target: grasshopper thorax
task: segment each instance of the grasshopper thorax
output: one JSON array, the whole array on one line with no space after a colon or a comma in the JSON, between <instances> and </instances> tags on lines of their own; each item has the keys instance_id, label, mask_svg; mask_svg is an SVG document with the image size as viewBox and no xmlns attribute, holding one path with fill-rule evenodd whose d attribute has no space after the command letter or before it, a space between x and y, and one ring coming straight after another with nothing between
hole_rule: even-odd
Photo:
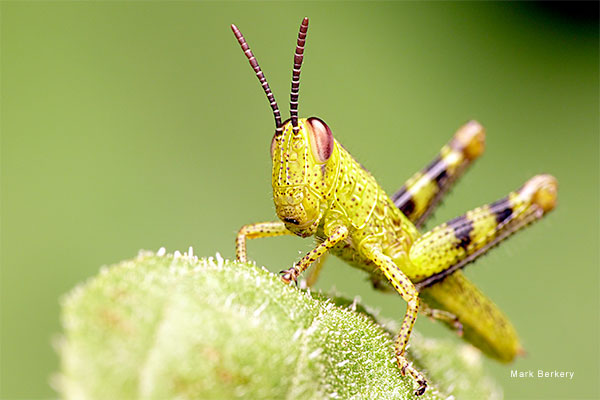
<instances>
[{"instance_id":1,"label":"grasshopper thorax","mask_svg":"<svg viewBox=\"0 0 600 400\"><path fill-rule=\"evenodd\" d=\"M277 215L286 225L289 230L300 236L310 236L315 233L322 216L328 204L335 181L335 174L338 156L333 154L337 148L330 129L322 120L314 117L306 119L298 119L298 132L294 134L294 128L291 121L286 121L283 125L282 133L276 132L271 143L273 197Z\"/></svg>"}]
</instances>

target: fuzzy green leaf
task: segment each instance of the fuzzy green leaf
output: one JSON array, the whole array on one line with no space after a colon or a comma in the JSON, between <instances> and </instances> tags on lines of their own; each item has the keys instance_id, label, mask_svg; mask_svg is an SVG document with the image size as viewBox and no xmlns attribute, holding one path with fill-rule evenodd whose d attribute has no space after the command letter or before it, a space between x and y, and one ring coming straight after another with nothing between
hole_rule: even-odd
<instances>
[{"instance_id":1,"label":"fuzzy green leaf","mask_svg":"<svg viewBox=\"0 0 600 400\"><path fill-rule=\"evenodd\" d=\"M72 291L63 301L63 320L64 336L60 346L61 368L56 387L65 399L167 399L332 399L413 399L414 384L410 378L402 376L394 361L392 335L365 310L353 311L348 300L341 298L331 299L286 285L266 269L247 264L189 256L142 253L135 259L102 269L100 274ZM420 399L461 398L501 398L501 391L482 369L480 354L468 345L456 345L450 341L426 339L414 332L408 355L430 380L430 387Z\"/></svg>"}]
</instances>

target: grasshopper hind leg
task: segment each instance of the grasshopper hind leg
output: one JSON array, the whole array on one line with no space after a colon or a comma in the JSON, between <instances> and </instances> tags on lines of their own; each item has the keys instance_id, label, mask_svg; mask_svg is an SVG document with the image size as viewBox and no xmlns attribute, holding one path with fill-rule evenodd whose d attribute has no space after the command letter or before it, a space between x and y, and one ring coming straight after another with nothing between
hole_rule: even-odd
<instances>
[{"instance_id":1,"label":"grasshopper hind leg","mask_svg":"<svg viewBox=\"0 0 600 400\"><path fill-rule=\"evenodd\" d=\"M557 183L555 178L550 175L537 175L526 182L522 187L496 202L477 208L434 228L420 237L411 247L409 257L414 270L410 274L417 282L416 287L421 288L430 286L475 260L505 239L532 223L539 220L556 206Z\"/></svg>"},{"instance_id":2,"label":"grasshopper hind leg","mask_svg":"<svg viewBox=\"0 0 600 400\"><path fill-rule=\"evenodd\" d=\"M450 142L443 147L435 159L428 165L420 171L413 175L391 199L400 210L418 227L422 226L444 195L465 171L469 165L483 153L485 145L485 130L477 121L470 121L457 130Z\"/></svg>"},{"instance_id":3,"label":"grasshopper hind leg","mask_svg":"<svg viewBox=\"0 0 600 400\"><path fill-rule=\"evenodd\" d=\"M549 175L538 175L527 181L522 187L496 202L480 207L439 226L421 236L412 246L409 253L410 267L414 267L410 274L417 283L415 285L424 301L434 308L443 310L454 314L464 326L464 338L492 357L507 363L523 352L514 327L493 302L483 295L462 273L461 269L519 230L540 219L556 206L557 190L556 179Z\"/></svg>"}]
</instances>

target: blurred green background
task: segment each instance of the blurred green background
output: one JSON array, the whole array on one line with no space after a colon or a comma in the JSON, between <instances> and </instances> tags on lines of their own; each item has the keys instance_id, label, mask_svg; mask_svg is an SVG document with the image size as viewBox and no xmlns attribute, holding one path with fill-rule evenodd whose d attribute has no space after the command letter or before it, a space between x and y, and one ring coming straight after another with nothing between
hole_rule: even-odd
<instances>
[{"instance_id":1,"label":"blurred green background","mask_svg":"<svg viewBox=\"0 0 600 400\"><path fill-rule=\"evenodd\" d=\"M100 266L133 257L139 249L185 250L192 244L197 255L234 257L234 236L241 225L275 218L271 197L269 145L274 128L269 105L228 26L235 22L249 40L287 119L292 58L300 18L311 18L300 92L300 115L321 117L328 122L338 140L392 193L415 171L425 165L463 122L474 117L488 128L487 153L458 185L432 219L429 227L505 195L536 173L553 173L560 183L558 210L467 269L467 275L504 310L517 327L529 355L513 363L513 369L575 371L574 380L510 378L510 367L487 362L509 398L599 398L598 181L598 35L597 6L565 17L563 9L523 3L275 3L1 2L2 141L1 146L1 398L47 398L55 395L49 383L59 364L52 344L60 332L59 305L60 296L99 271ZM389 317L402 318L406 304L397 296L374 293L362 273L330 259L317 287L357 296ZM311 247L312 241L288 237L250 242L250 257L275 271L285 268ZM416 328L432 336L453 337L453 333L421 317Z\"/></svg>"}]
</instances>

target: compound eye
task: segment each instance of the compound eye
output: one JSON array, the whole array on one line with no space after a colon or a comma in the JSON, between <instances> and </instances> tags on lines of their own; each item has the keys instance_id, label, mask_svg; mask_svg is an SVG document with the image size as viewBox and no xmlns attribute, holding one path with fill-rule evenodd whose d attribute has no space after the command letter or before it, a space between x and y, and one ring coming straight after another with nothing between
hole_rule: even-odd
<instances>
[{"instance_id":1,"label":"compound eye","mask_svg":"<svg viewBox=\"0 0 600 400\"><path fill-rule=\"evenodd\" d=\"M325 122L320 119L315 117L311 117L307 121L312 129L310 129L312 152L316 160L320 163L324 163L328 161L332 153L334 141L332 133L330 129Z\"/></svg>"}]
</instances>

